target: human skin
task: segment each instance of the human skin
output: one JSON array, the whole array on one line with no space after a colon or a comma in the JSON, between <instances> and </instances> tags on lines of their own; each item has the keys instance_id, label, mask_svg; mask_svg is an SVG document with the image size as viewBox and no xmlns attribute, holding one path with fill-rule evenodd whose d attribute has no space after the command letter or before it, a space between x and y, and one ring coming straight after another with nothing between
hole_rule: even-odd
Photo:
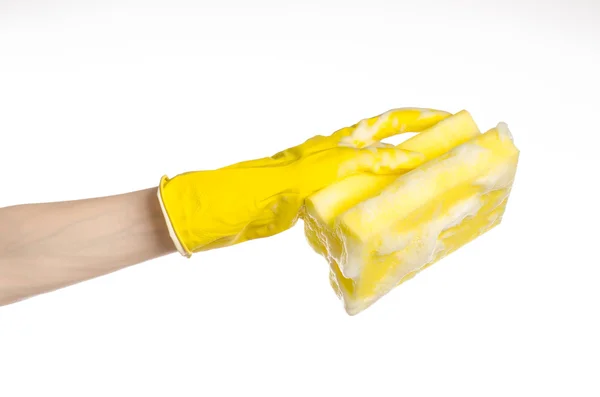
<instances>
[{"instance_id":1,"label":"human skin","mask_svg":"<svg viewBox=\"0 0 600 397\"><path fill-rule=\"evenodd\" d=\"M126 267L176 252L175 247L170 237L156 195L157 187L129 193L105 197L52 203L29 204L0 208L0 305L5 305L120 270Z\"/></svg>"}]
</instances>

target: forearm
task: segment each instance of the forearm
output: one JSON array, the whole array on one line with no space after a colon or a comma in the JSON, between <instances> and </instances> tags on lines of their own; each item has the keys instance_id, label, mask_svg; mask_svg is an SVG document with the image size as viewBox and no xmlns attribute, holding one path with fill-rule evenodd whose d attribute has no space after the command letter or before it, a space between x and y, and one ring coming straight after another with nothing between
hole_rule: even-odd
<instances>
[{"instance_id":1,"label":"forearm","mask_svg":"<svg viewBox=\"0 0 600 397\"><path fill-rule=\"evenodd\" d=\"M175 248L169 236L156 195L156 188L107 197L64 202L22 205L0 209L0 305L6 304L99 276L173 252Z\"/></svg>"}]
</instances>

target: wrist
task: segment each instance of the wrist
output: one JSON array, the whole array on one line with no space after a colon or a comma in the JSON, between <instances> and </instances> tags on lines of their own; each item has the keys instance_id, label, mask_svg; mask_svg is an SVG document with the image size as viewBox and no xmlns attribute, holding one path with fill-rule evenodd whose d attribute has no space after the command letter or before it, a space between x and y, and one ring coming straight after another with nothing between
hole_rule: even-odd
<instances>
[{"instance_id":1,"label":"wrist","mask_svg":"<svg viewBox=\"0 0 600 397\"><path fill-rule=\"evenodd\" d=\"M168 176L163 176L156 192L162 214L170 237L176 249L182 256L191 257L192 252L186 247L180 234L176 229L172 221L174 209L167 206L165 198L165 187L169 180Z\"/></svg>"}]
</instances>

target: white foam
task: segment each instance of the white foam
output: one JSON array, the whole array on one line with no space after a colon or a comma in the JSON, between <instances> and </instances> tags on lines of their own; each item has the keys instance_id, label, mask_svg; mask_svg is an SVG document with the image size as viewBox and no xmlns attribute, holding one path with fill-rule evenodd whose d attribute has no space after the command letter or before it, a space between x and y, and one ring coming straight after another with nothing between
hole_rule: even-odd
<instances>
[{"instance_id":1,"label":"white foam","mask_svg":"<svg viewBox=\"0 0 600 397\"><path fill-rule=\"evenodd\" d=\"M484 204L480 194L476 194L457 203L448 210L445 215L434 217L422 230L385 237L377 251L378 255L397 255L398 263L402 263L401 267L387 277L385 281L381 283L374 299L375 300L387 293L405 276L430 264L435 260L439 253L446 249L441 237L444 231L459 225L467 218L477 215Z\"/></svg>"},{"instance_id":2,"label":"white foam","mask_svg":"<svg viewBox=\"0 0 600 397\"><path fill-rule=\"evenodd\" d=\"M355 279L359 277L362 269L365 258L362 244L356 244L346 238L342 238L344 256L338 265L341 272L346 278Z\"/></svg>"},{"instance_id":3,"label":"white foam","mask_svg":"<svg viewBox=\"0 0 600 397\"><path fill-rule=\"evenodd\" d=\"M496 128L498 132L499 136L502 140L508 140L513 141L513 136L509 129L507 124L503 122L499 122Z\"/></svg>"},{"instance_id":4,"label":"white foam","mask_svg":"<svg viewBox=\"0 0 600 397\"><path fill-rule=\"evenodd\" d=\"M506 162L478 178L473 183L482 187L488 192L494 190L502 189L507 187L511 185L514 179L514 174L515 168L513 164Z\"/></svg>"},{"instance_id":5,"label":"white foam","mask_svg":"<svg viewBox=\"0 0 600 397\"><path fill-rule=\"evenodd\" d=\"M413 241L414 235L413 233L406 233L400 234L390 233L386 233L382 235L381 243L376 252L377 254L382 256L389 255L407 248L409 244Z\"/></svg>"},{"instance_id":6,"label":"white foam","mask_svg":"<svg viewBox=\"0 0 600 397\"><path fill-rule=\"evenodd\" d=\"M458 161L462 163L473 164L477 163L481 158L483 156L489 155L490 150L474 143L468 142L456 147L449 152L451 156L444 161L447 162Z\"/></svg>"}]
</instances>

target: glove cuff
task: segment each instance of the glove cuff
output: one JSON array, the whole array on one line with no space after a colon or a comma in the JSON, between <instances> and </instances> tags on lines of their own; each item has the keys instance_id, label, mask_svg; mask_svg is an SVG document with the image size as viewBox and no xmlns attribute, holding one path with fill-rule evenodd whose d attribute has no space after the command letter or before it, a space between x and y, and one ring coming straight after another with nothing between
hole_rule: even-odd
<instances>
[{"instance_id":1,"label":"glove cuff","mask_svg":"<svg viewBox=\"0 0 600 397\"><path fill-rule=\"evenodd\" d=\"M190 258L192 253L185 249L173 226L163 199L163 186L167 180L167 176L162 176L159 186L157 190L157 195L160 205L161 210L170 236L178 252L183 256Z\"/></svg>"}]
</instances>

